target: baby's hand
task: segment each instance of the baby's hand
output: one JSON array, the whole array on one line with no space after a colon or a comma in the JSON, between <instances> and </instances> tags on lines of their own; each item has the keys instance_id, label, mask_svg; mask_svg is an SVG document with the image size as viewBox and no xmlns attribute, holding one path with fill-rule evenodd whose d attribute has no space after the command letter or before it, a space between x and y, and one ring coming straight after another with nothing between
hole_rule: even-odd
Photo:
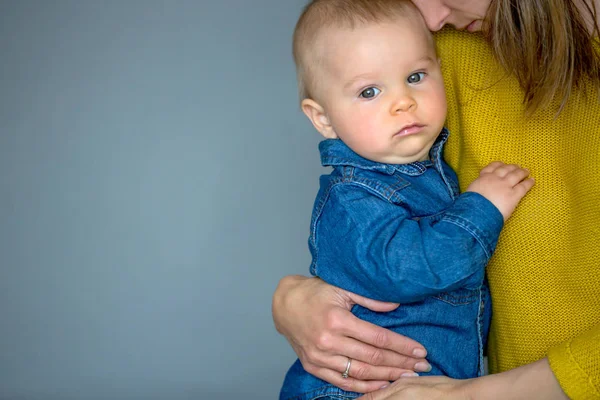
<instances>
[{"instance_id":1,"label":"baby's hand","mask_svg":"<svg viewBox=\"0 0 600 400\"><path fill-rule=\"evenodd\" d=\"M534 185L534 180L528 177L530 171L513 164L505 164L501 162L495 161L482 169L478 178L470 184L466 191L475 192L480 194L493 203L499 210L503 216L505 222L513 212L519 202L524 196Z\"/></svg>"}]
</instances>

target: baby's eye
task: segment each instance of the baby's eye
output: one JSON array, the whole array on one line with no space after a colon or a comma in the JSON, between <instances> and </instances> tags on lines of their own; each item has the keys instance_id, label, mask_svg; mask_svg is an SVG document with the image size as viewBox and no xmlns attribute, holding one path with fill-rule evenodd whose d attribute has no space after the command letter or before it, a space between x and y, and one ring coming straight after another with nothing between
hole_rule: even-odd
<instances>
[{"instance_id":1,"label":"baby's eye","mask_svg":"<svg viewBox=\"0 0 600 400\"><path fill-rule=\"evenodd\" d=\"M364 99L369 99L373 98L378 95L381 91L378 89L374 87L370 87L365 89L360 93L359 97L366 98Z\"/></svg>"},{"instance_id":2,"label":"baby's eye","mask_svg":"<svg viewBox=\"0 0 600 400\"><path fill-rule=\"evenodd\" d=\"M417 83L418 83L425 77L425 73L423 72L412 73L407 79L407 82L412 84Z\"/></svg>"}]
</instances>

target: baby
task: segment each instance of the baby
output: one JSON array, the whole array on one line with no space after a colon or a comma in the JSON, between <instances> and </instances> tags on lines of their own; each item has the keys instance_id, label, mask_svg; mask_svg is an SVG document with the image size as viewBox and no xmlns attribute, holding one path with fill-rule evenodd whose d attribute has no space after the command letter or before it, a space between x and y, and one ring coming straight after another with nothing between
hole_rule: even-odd
<instances>
[{"instance_id":1,"label":"baby","mask_svg":"<svg viewBox=\"0 0 600 400\"><path fill-rule=\"evenodd\" d=\"M484 269L495 248L503 224L534 183L527 170L515 165L493 162L481 170L480 176L460 195L455 174L442 158L442 150L449 134L444 125L447 108L443 80L433 38L418 11L409 0L313 0L305 9L296 26L293 45L303 112L326 139L319 144L322 165L334 168L330 174L322 176L310 226L309 246L312 256L311 273L329 283L369 298L402 304L396 310L386 313L373 312L356 304L351 311L360 318L415 339L427 348L432 369L428 374L445 375L455 378L470 378L483 374L483 354L491 313L489 292L484 277ZM298 359L287 373L279 399L351 399L361 394L342 390L306 372ZM362 367L359 362L340 356L339 366L343 379Z\"/></svg>"}]
</instances>

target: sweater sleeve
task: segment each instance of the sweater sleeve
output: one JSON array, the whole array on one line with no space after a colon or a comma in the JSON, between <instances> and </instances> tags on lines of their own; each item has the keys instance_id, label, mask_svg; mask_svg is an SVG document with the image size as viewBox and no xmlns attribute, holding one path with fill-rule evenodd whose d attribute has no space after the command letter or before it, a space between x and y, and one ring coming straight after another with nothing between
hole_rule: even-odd
<instances>
[{"instance_id":1,"label":"sweater sleeve","mask_svg":"<svg viewBox=\"0 0 600 400\"><path fill-rule=\"evenodd\" d=\"M560 344L550 349L548 355L549 362L554 374L562 388L569 398L576 400L591 399L600 399L600 324L592 329L566 342Z\"/></svg>"}]
</instances>

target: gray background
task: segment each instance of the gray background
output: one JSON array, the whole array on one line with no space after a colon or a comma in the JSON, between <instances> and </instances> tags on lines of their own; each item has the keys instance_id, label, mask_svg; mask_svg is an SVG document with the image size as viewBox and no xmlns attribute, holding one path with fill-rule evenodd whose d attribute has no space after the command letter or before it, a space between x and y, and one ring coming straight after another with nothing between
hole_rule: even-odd
<instances>
[{"instance_id":1,"label":"gray background","mask_svg":"<svg viewBox=\"0 0 600 400\"><path fill-rule=\"evenodd\" d=\"M50 1L1 0L0 11L0 399L275 399L286 370L295 358L285 339L275 332L270 315L271 296L279 279L287 273L308 273L309 254L306 243L311 209L321 168L316 147L319 137L298 109L290 44L291 32L305 0L127 1L56 0Z\"/></svg>"}]
</instances>

